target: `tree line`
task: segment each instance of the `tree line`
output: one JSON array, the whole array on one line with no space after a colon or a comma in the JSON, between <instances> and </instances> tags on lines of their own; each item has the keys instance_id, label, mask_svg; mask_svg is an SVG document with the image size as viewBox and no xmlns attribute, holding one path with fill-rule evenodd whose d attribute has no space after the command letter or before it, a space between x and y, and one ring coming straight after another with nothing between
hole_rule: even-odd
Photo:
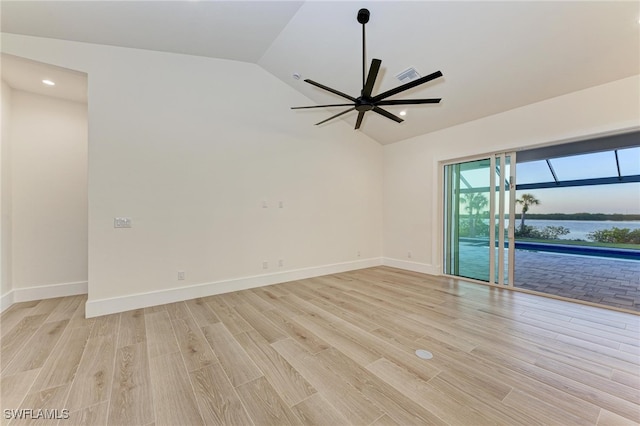
<instances>
[{"instance_id":1,"label":"tree line","mask_svg":"<svg viewBox=\"0 0 640 426\"><path fill-rule=\"evenodd\" d=\"M558 213L548 214L536 214L528 213L530 207L542 204L533 194L524 194L515 201L522 206L520 214L515 215L520 221L520 226L515 230L516 237L554 240L570 233L569 229L562 226L546 226L543 230L525 224L525 217L531 219L590 221L627 221L640 220L640 215L630 214L577 213L571 214ZM488 217L488 212L485 210L488 204L488 198L482 193L465 193L460 200L468 214L460 216L467 219L460 222L458 227L459 235L468 237L485 236L489 234L489 224L485 223L483 218ZM614 227L610 229L590 232L586 238L597 242L640 244L640 229L634 230Z\"/></svg>"},{"instance_id":2,"label":"tree line","mask_svg":"<svg viewBox=\"0 0 640 426\"><path fill-rule=\"evenodd\" d=\"M549 220L565 220L588 221L640 221L640 214L615 214L593 213L571 213L573 214L557 213L544 214L536 213L527 213L526 216L528 219ZM522 214L516 213L516 218L520 219Z\"/></svg>"}]
</instances>

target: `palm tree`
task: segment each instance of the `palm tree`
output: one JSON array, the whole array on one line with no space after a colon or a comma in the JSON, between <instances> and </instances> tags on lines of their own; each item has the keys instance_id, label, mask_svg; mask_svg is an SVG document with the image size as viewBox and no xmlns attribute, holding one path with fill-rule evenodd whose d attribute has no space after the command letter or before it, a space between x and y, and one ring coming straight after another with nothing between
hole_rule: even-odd
<instances>
[{"instance_id":1,"label":"palm tree","mask_svg":"<svg viewBox=\"0 0 640 426\"><path fill-rule=\"evenodd\" d=\"M466 193L463 197L462 202L466 204L465 208L469 213L469 237L475 237L475 225L477 218L480 213L482 209L486 207L488 203L486 196L480 193ZM475 215L473 214L475 209Z\"/></svg>"},{"instance_id":2,"label":"palm tree","mask_svg":"<svg viewBox=\"0 0 640 426\"><path fill-rule=\"evenodd\" d=\"M542 204L533 194L522 194L522 198L516 199L516 203L522 204L521 217L520 232L523 233L525 229L525 216L529 209L529 206Z\"/></svg>"}]
</instances>

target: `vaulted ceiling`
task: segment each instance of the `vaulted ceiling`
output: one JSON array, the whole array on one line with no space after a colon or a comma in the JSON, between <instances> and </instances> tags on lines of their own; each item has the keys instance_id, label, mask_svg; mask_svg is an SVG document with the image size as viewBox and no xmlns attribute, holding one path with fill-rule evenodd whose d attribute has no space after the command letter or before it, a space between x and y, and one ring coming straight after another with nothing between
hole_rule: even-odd
<instances>
[{"instance_id":1,"label":"vaulted ceiling","mask_svg":"<svg viewBox=\"0 0 640 426\"><path fill-rule=\"evenodd\" d=\"M376 114L366 114L361 131L383 144L390 143L640 73L640 3L631 1L579 1L563 2L541 1L490 2L398 1L308 1L304 2L285 1L1 1L2 32L230 59L255 63L318 103L341 103L342 99L302 82L308 78L357 97L362 86L361 26L356 20L356 12L364 6L372 12L367 28L367 64L373 58L382 59L382 67L373 94L401 85L395 75L413 66L422 76L441 70L444 77L397 95L393 99L442 97L442 104L387 108L394 114L406 109L405 122L398 124ZM357 113L342 116L353 127ZM292 120L306 111L290 111ZM327 117L338 112L340 108L327 111ZM303 76L298 81L292 77L295 72Z\"/></svg>"}]
</instances>

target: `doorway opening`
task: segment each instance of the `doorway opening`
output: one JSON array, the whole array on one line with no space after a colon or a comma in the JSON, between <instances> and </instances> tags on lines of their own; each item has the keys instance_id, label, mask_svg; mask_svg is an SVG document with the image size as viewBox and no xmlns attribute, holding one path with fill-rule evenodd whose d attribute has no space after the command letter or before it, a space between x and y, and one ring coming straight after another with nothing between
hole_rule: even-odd
<instances>
[{"instance_id":1,"label":"doorway opening","mask_svg":"<svg viewBox=\"0 0 640 426\"><path fill-rule=\"evenodd\" d=\"M568 144L563 146L543 148L518 153L518 177L516 189L517 208L515 235L515 287L552 295L628 310L640 311L640 132L636 132Z\"/></svg>"},{"instance_id":2,"label":"doorway opening","mask_svg":"<svg viewBox=\"0 0 640 426\"><path fill-rule=\"evenodd\" d=\"M498 154L465 162L445 164L444 229L444 274L627 310L640 311L640 131L560 145L517 152Z\"/></svg>"},{"instance_id":3,"label":"doorway opening","mask_svg":"<svg viewBox=\"0 0 640 426\"><path fill-rule=\"evenodd\" d=\"M88 129L87 74L3 53L0 57L2 69L2 95L3 113L0 175L2 186L2 199L0 204L2 215L0 230L2 243L0 301L0 309L14 302L31 300L36 293L42 299L72 294L86 293L88 282Z\"/></svg>"}]
</instances>

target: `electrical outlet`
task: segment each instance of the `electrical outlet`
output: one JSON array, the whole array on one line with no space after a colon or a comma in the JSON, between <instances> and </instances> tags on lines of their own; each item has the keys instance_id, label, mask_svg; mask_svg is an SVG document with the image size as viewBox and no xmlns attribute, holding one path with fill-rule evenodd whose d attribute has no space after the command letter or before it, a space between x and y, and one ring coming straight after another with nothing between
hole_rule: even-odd
<instances>
[{"instance_id":1,"label":"electrical outlet","mask_svg":"<svg viewBox=\"0 0 640 426\"><path fill-rule=\"evenodd\" d=\"M177 279L180 280L185 280L185 272L183 271L178 271L177 275Z\"/></svg>"},{"instance_id":2,"label":"electrical outlet","mask_svg":"<svg viewBox=\"0 0 640 426\"><path fill-rule=\"evenodd\" d=\"M263 261L262 264L263 269L268 269L268 263L267 261Z\"/></svg>"},{"instance_id":3,"label":"electrical outlet","mask_svg":"<svg viewBox=\"0 0 640 426\"><path fill-rule=\"evenodd\" d=\"M408 251L407 257L410 258L412 258L412 252L410 251Z\"/></svg>"},{"instance_id":4,"label":"electrical outlet","mask_svg":"<svg viewBox=\"0 0 640 426\"><path fill-rule=\"evenodd\" d=\"M117 217L115 218L114 219L114 228L131 228L132 226L132 219L129 217Z\"/></svg>"},{"instance_id":5,"label":"electrical outlet","mask_svg":"<svg viewBox=\"0 0 640 426\"><path fill-rule=\"evenodd\" d=\"M280 209L284 208L284 203L283 201L279 201L279 207Z\"/></svg>"},{"instance_id":6,"label":"electrical outlet","mask_svg":"<svg viewBox=\"0 0 640 426\"><path fill-rule=\"evenodd\" d=\"M283 259L279 259L278 261L278 265L279 267L283 267L284 265L284 261Z\"/></svg>"},{"instance_id":7,"label":"electrical outlet","mask_svg":"<svg viewBox=\"0 0 640 426\"><path fill-rule=\"evenodd\" d=\"M361 257L361 251L357 251L357 257Z\"/></svg>"}]
</instances>

